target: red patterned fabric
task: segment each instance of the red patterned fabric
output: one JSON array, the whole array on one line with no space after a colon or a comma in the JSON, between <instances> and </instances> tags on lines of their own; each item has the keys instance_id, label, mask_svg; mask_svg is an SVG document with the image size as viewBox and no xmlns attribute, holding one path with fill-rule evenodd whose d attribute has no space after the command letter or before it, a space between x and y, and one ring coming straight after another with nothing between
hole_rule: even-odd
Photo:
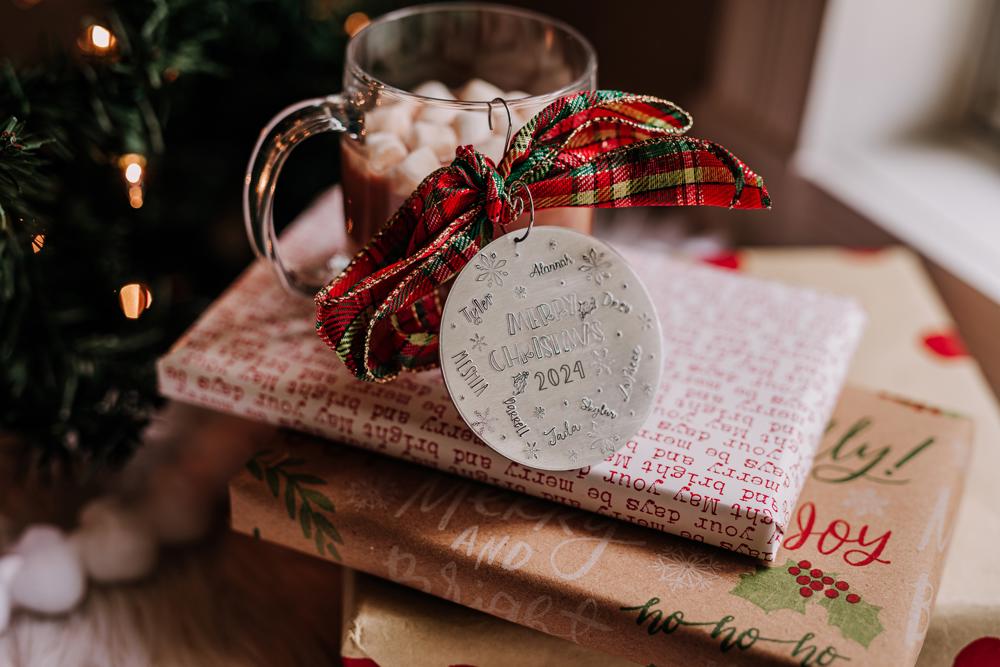
<instances>
[{"instance_id":1,"label":"red patterned fabric","mask_svg":"<svg viewBox=\"0 0 1000 667\"><path fill-rule=\"evenodd\" d=\"M453 164L431 173L346 269L316 295L318 333L360 380L387 381L404 369L417 370L438 364L437 336L442 309L437 288L457 274L483 247L506 230L528 202L519 189L526 186L536 209L559 207L716 206L745 209L770 208L770 200L761 178L720 144L684 136L692 117L669 101L615 91L589 91L566 96L546 107L520 130L498 166L470 146L458 147Z\"/></svg>"}]
</instances>

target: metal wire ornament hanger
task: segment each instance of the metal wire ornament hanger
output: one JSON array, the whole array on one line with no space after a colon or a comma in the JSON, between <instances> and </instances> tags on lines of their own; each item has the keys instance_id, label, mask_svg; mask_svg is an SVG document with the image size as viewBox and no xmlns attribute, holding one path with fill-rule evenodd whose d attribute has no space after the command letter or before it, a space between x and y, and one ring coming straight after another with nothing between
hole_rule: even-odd
<instances>
[{"instance_id":1,"label":"metal wire ornament hanger","mask_svg":"<svg viewBox=\"0 0 1000 667\"><path fill-rule=\"evenodd\" d=\"M522 191L527 195L529 210L529 223L522 237L513 239L516 244L526 240L534 224L535 212L533 197L527 185L522 180L517 180L509 187L509 195L512 205L516 207L514 218L519 218L524 212L526 204L523 194L515 199L515 194ZM494 130L492 115L493 104L500 103L505 109L508 123L504 143L504 154L509 150L513 128L512 115L506 100L501 97L496 97L487 103L488 126L491 132Z\"/></svg>"}]
</instances>

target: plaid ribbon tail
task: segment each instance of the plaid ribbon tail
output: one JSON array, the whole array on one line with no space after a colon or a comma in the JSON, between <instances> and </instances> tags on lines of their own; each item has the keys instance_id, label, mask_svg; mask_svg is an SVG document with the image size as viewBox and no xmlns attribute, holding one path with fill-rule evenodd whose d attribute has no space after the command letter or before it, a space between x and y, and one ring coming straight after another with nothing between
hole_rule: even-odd
<instances>
[{"instance_id":1,"label":"plaid ribbon tail","mask_svg":"<svg viewBox=\"0 0 1000 667\"><path fill-rule=\"evenodd\" d=\"M430 174L345 270L317 294L317 331L357 378L379 382L391 380L402 370L417 370L437 365L441 310L439 287L452 278L517 217L510 195L521 183L529 189L536 209L561 207L716 206L744 209L770 209L770 200L762 178L721 145L684 135L693 122L689 114L666 100L614 91L588 91L565 96L546 107L519 131L498 166L470 146L458 147L453 163Z\"/></svg>"}]
</instances>

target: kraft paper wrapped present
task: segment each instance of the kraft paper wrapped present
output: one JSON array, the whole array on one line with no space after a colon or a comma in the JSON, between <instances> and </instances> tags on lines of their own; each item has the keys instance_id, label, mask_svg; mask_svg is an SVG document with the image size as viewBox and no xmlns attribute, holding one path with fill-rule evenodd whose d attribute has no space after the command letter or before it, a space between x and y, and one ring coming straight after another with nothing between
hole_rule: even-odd
<instances>
[{"instance_id":1,"label":"kraft paper wrapped present","mask_svg":"<svg viewBox=\"0 0 1000 667\"><path fill-rule=\"evenodd\" d=\"M870 319L848 375L848 382L888 391L968 415L975 423L974 444L964 495L954 522L952 544L938 590L933 614L916 620L921 628L927 627L927 638L918 665L925 667L954 664L958 667L1000 664L1000 557L1000 493L995 476L1000 468L1000 410L994 395L973 358L965 350L952 319L915 254L899 247L879 250L817 249L754 249L719 258L722 264L753 275L801 284L858 298Z\"/></svg>"},{"instance_id":2,"label":"kraft paper wrapped present","mask_svg":"<svg viewBox=\"0 0 1000 667\"><path fill-rule=\"evenodd\" d=\"M739 554L368 453L286 432L280 433L230 486L232 523L235 530L329 559L572 642L644 664L671 664L907 665L917 660L933 604L970 453L971 422L923 405L849 388L840 400L786 534L780 563L769 567Z\"/></svg>"},{"instance_id":3,"label":"kraft paper wrapped present","mask_svg":"<svg viewBox=\"0 0 1000 667\"><path fill-rule=\"evenodd\" d=\"M660 387L647 387L657 395L654 411L638 433L599 465L566 472L544 472L513 463L486 447L462 421L447 394L439 370L406 375L388 384L371 384L356 380L315 334L311 304L285 293L264 263L253 264L158 363L160 391L168 397L323 436L535 496L716 545L766 561L776 559L787 524L864 325L864 314L853 300L738 275L629 248L620 248L650 289L664 330L664 374ZM315 264L335 252L338 224L323 214L329 204L304 217L284 240L283 252L296 263Z\"/></svg>"},{"instance_id":4,"label":"kraft paper wrapped present","mask_svg":"<svg viewBox=\"0 0 1000 667\"><path fill-rule=\"evenodd\" d=\"M346 568L343 572L344 587L341 653L344 667L391 667L398 664L413 667L441 667L447 665L473 665L477 667L546 667L554 665L572 665L576 667L629 667L635 664L475 610Z\"/></svg>"}]
</instances>

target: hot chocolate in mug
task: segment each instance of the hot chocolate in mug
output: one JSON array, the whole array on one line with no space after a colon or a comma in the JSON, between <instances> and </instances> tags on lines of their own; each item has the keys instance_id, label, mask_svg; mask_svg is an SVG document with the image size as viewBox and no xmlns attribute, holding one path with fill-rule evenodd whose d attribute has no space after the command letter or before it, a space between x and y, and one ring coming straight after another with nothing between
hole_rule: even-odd
<instances>
[{"instance_id":1,"label":"hot chocolate in mug","mask_svg":"<svg viewBox=\"0 0 1000 667\"><path fill-rule=\"evenodd\" d=\"M596 88L597 55L584 37L568 25L534 12L491 4L441 4L402 9L379 18L357 33L347 45L342 93L303 101L283 110L263 130L252 155L245 179L243 206L247 232L257 255L268 259L285 288L313 295L328 277L322 269L286 266L279 255L272 213L276 183L288 154L300 141L323 132L342 133L342 182L347 233L354 249L365 243L386 221L429 173L453 160L456 146L469 144L498 162L505 149L506 138L546 105L569 93ZM590 233L593 211L590 207L538 210L534 223L559 225Z\"/></svg>"}]
</instances>

